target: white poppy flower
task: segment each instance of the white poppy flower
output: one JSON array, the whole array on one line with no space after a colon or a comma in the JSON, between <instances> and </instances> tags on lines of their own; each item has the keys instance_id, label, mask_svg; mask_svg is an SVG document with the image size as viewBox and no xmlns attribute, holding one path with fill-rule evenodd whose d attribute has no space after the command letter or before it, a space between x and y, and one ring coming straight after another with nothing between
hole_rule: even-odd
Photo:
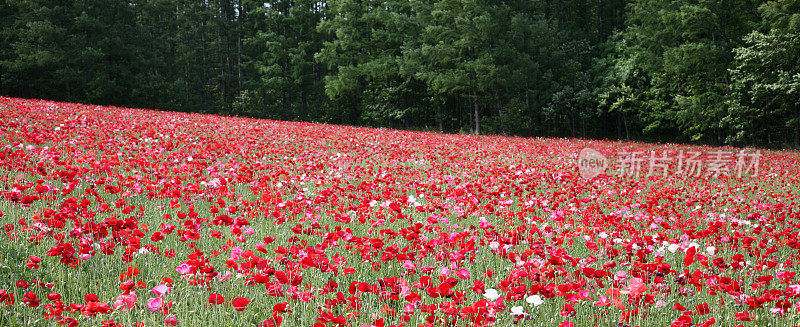
<instances>
[{"instance_id":1,"label":"white poppy flower","mask_svg":"<svg viewBox=\"0 0 800 327\"><path fill-rule=\"evenodd\" d=\"M526 298L526 302L535 306L538 306L544 303L544 302L539 295L533 295Z\"/></svg>"},{"instance_id":2,"label":"white poppy flower","mask_svg":"<svg viewBox=\"0 0 800 327\"><path fill-rule=\"evenodd\" d=\"M713 256L716 252L716 248L714 246L710 246L706 248L706 251L708 254Z\"/></svg>"},{"instance_id":3,"label":"white poppy flower","mask_svg":"<svg viewBox=\"0 0 800 327\"><path fill-rule=\"evenodd\" d=\"M666 249L672 253L674 253L679 249L679 245L675 244L670 244Z\"/></svg>"},{"instance_id":4,"label":"white poppy flower","mask_svg":"<svg viewBox=\"0 0 800 327\"><path fill-rule=\"evenodd\" d=\"M485 297L491 301L494 301L501 297L501 296L496 289L491 288L486 290L485 291L483 295Z\"/></svg>"}]
</instances>

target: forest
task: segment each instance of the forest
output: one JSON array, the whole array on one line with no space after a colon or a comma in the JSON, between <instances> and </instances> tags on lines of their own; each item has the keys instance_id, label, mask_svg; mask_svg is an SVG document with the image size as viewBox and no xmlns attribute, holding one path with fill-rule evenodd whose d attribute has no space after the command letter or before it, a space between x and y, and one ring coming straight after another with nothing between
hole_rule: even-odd
<instances>
[{"instance_id":1,"label":"forest","mask_svg":"<svg viewBox=\"0 0 800 327\"><path fill-rule=\"evenodd\" d=\"M636 141L787 148L800 146L800 0L755 1L751 0L519 0L497 1L467 0L288 0L0 0L0 95L141 108L456 133L631 140Z\"/></svg>"}]
</instances>

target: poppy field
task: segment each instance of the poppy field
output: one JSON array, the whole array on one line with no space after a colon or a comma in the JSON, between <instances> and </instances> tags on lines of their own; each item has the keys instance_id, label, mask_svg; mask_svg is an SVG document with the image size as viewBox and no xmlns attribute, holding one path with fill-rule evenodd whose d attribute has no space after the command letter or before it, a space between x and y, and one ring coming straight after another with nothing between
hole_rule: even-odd
<instances>
[{"instance_id":1,"label":"poppy field","mask_svg":"<svg viewBox=\"0 0 800 327\"><path fill-rule=\"evenodd\" d=\"M678 153L682 151L713 152L713 148L667 144L439 134L95 106L0 97L0 277L0 326L18 326L688 326L800 326L800 207L798 203L800 167L798 152L762 150L759 173L686 176L676 174L623 176L608 173L587 180L578 173L578 154L587 146L609 157L632 151Z\"/></svg>"}]
</instances>

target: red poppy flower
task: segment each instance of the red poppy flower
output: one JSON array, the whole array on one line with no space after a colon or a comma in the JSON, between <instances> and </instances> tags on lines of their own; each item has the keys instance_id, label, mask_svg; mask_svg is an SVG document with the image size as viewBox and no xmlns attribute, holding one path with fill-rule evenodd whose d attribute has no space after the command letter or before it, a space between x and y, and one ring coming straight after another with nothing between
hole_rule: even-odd
<instances>
[{"instance_id":1,"label":"red poppy flower","mask_svg":"<svg viewBox=\"0 0 800 327\"><path fill-rule=\"evenodd\" d=\"M708 304L704 302L697 305L696 306L696 311L698 315L705 315L711 312Z\"/></svg>"},{"instance_id":2,"label":"red poppy flower","mask_svg":"<svg viewBox=\"0 0 800 327\"><path fill-rule=\"evenodd\" d=\"M23 294L25 295L24 296L21 301L28 304L29 307L35 307L39 306L40 302L40 299L38 298L36 293L32 292L27 292Z\"/></svg>"},{"instance_id":3,"label":"red poppy flower","mask_svg":"<svg viewBox=\"0 0 800 327\"><path fill-rule=\"evenodd\" d=\"M6 292L8 291L4 289L0 289L0 302L4 303L6 306L10 306L14 304L15 302L15 295L12 293Z\"/></svg>"},{"instance_id":4,"label":"red poppy flower","mask_svg":"<svg viewBox=\"0 0 800 327\"><path fill-rule=\"evenodd\" d=\"M289 310L289 306L288 302L282 302L284 303L275 304L277 305L273 306L273 311L279 313L284 313L291 312L293 311Z\"/></svg>"},{"instance_id":5,"label":"red poppy flower","mask_svg":"<svg viewBox=\"0 0 800 327\"><path fill-rule=\"evenodd\" d=\"M209 295L208 302L213 305L216 305L221 304L225 302L225 300L223 296L217 293L213 293Z\"/></svg>"},{"instance_id":6,"label":"red poppy flower","mask_svg":"<svg viewBox=\"0 0 800 327\"><path fill-rule=\"evenodd\" d=\"M753 319L752 318L749 311L744 311L736 313L735 314L734 316L736 320L743 321L750 321Z\"/></svg>"},{"instance_id":7,"label":"red poppy flower","mask_svg":"<svg viewBox=\"0 0 800 327\"><path fill-rule=\"evenodd\" d=\"M168 315L164 320L164 324L167 326L177 326L177 319L175 315Z\"/></svg>"},{"instance_id":8,"label":"red poppy flower","mask_svg":"<svg viewBox=\"0 0 800 327\"><path fill-rule=\"evenodd\" d=\"M27 281L23 280L19 280L16 282L16 286L19 288L23 289L27 289L30 285Z\"/></svg>"},{"instance_id":9,"label":"red poppy flower","mask_svg":"<svg viewBox=\"0 0 800 327\"><path fill-rule=\"evenodd\" d=\"M246 307L251 301L243 297L238 297L234 299L233 299L231 303L235 310L239 311L243 311Z\"/></svg>"},{"instance_id":10,"label":"red poppy flower","mask_svg":"<svg viewBox=\"0 0 800 327\"><path fill-rule=\"evenodd\" d=\"M90 293L85 295L84 296L84 301L88 303L95 302L99 301L99 297L95 294L94 293Z\"/></svg>"},{"instance_id":11,"label":"red poppy flower","mask_svg":"<svg viewBox=\"0 0 800 327\"><path fill-rule=\"evenodd\" d=\"M696 251L696 247L692 246L686 251L686 255L683 262L685 267L689 266L694 262L695 258Z\"/></svg>"}]
</instances>

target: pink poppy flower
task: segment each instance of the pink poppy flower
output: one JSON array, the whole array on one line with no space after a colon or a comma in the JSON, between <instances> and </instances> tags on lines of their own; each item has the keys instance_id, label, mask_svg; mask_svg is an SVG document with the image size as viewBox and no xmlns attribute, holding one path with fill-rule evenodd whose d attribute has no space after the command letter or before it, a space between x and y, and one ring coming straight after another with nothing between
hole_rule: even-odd
<instances>
[{"instance_id":1,"label":"pink poppy flower","mask_svg":"<svg viewBox=\"0 0 800 327\"><path fill-rule=\"evenodd\" d=\"M163 299L160 297L155 297L157 298L152 298L148 299L146 303L146 307L152 312L158 312L161 308L163 304Z\"/></svg>"},{"instance_id":2,"label":"pink poppy flower","mask_svg":"<svg viewBox=\"0 0 800 327\"><path fill-rule=\"evenodd\" d=\"M124 295L119 295L115 302L114 301L113 308L122 311L127 311L134 307L138 299L138 298L135 292L131 292L131 293L127 295L123 294Z\"/></svg>"},{"instance_id":3,"label":"pink poppy flower","mask_svg":"<svg viewBox=\"0 0 800 327\"><path fill-rule=\"evenodd\" d=\"M191 272L191 267L190 265L186 263L182 263L182 264L175 268L175 271L181 274L187 274Z\"/></svg>"},{"instance_id":4,"label":"pink poppy flower","mask_svg":"<svg viewBox=\"0 0 800 327\"><path fill-rule=\"evenodd\" d=\"M629 294L630 296L637 297L641 295L648 290L647 286L643 282L641 278L630 278L627 286L620 292L624 294Z\"/></svg>"},{"instance_id":5,"label":"pink poppy flower","mask_svg":"<svg viewBox=\"0 0 800 327\"><path fill-rule=\"evenodd\" d=\"M164 324L167 326L177 326L177 319L175 315L168 315L164 320Z\"/></svg>"},{"instance_id":6,"label":"pink poppy flower","mask_svg":"<svg viewBox=\"0 0 800 327\"><path fill-rule=\"evenodd\" d=\"M161 296L165 294L169 294L171 291L170 287L167 286L163 284L161 284L159 285L154 287L151 291L158 296Z\"/></svg>"}]
</instances>

